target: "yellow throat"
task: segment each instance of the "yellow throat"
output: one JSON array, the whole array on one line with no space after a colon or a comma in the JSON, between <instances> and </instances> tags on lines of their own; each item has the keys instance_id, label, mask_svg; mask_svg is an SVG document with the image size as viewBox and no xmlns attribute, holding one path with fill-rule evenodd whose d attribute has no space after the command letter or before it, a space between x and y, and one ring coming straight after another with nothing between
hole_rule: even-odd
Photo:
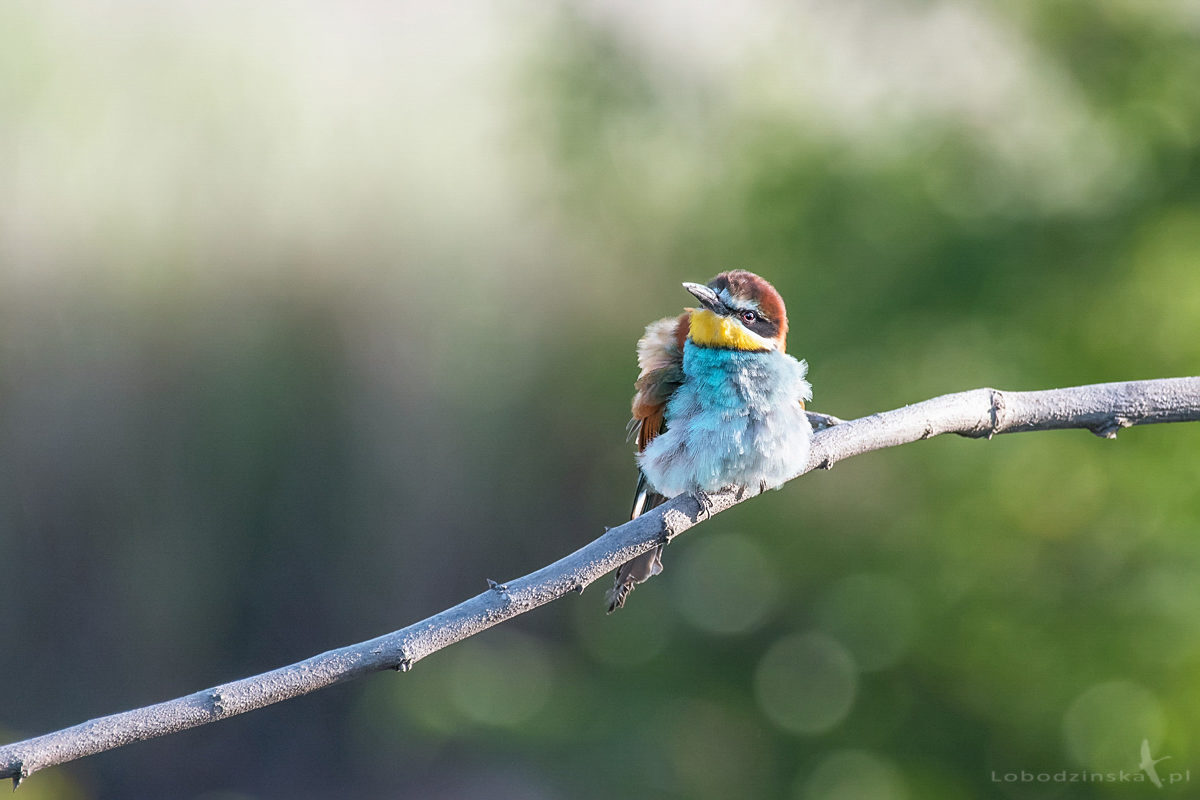
<instances>
[{"instance_id":1,"label":"yellow throat","mask_svg":"<svg viewBox=\"0 0 1200 800\"><path fill-rule=\"evenodd\" d=\"M733 319L719 315L707 309L692 309L690 316L690 338L697 345L747 351L760 351L770 349L770 344L762 338L754 335Z\"/></svg>"}]
</instances>

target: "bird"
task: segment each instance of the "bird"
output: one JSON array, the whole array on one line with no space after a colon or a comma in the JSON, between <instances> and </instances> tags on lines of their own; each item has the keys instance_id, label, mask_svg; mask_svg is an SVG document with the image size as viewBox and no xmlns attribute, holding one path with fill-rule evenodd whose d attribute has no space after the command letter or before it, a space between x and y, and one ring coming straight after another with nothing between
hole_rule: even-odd
<instances>
[{"instance_id":1,"label":"bird","mask_svg":"<svg viewBox=\"0 0 1200 800\"><path fill-rule=\"evenodd\" d=\"M1152 758L1148 740L1144 739L1141 746L1141 761L1139 765L1139 769L1145 772L1152 783L1158 788L1162 788L1162 784L1157 772L1155 765L1163 760L1170 758L1168 755L1157 759Z\"/></svg>"},{"instance_id":2,"label":"bird","mask_svg":"<svg viewBox=\"0 0 1200 800\"><path fill-rule=\"evenodd\" d=\"M706 284L684 282L683 287L699 301L699 306L649 324L637 346L638 373L628 433L636 443L639 472L631 520L676 496L690 493L706 504L705 494L727 488L766 490L776 488L806 468L813 433L804 408L812 395L805 362L785 353L788 325L784 301L766 279L744 269L722 272ZM620 566L607 597L609 614L622 606L635 586L662 572L662 545Z\"/></svg>"}]
</instances>

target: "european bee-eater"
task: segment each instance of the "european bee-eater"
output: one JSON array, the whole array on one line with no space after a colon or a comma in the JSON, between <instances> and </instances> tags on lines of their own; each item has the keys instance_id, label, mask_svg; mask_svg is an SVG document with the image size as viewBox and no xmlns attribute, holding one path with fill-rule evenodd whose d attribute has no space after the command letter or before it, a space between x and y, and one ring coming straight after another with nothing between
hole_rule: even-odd
<instances>
[{"instance_id":1,"label":"european bee-eater","mask_svg":"<svg viewBox=\"0 0 1200 800\"><path fill-rule=\"evenodd\" d=\"M686 309L682 315L652 322L638 343L639 374L632 404L631 436L636 438L640 471L631 517L635 517L679 494L713 492L727 487L775 489L807 466L812 432L803 404L812 397L806 363L784 353L788 324L783 300L770 283L749 271L733 270L719 274L706 285L684 282L683 287L698 299L702 307ZM662 572L662 545L620 567L608 599L610 612L621 606L636 584Z\"/></svg>"}]
</instances>

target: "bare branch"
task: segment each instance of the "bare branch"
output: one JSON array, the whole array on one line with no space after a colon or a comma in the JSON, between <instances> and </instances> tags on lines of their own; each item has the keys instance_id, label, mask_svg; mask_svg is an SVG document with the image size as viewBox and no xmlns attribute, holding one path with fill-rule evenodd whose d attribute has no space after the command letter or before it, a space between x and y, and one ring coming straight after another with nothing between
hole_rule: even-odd
<instances>
[{"instance_id":1,"label":"bare branch","mask_svg":"<svg viewBox=\"0 0 1200 800\"><path fill-rule=\"evenodd\" d=\"M333 650L285 667L158 704L108 716L0 748L0 778L11 777L15 784L37 771L134 742L173 733L229 717L384 669L406 670L422 658L499 623L583 588L632 558L749 497L732 489L706 495L704 506L696 497L682 496L614 529L553 564L502 585L490 580L488 590L433 617L372 640ZM809 412L816 433L807 472L859 454L951 433L974 438L1024 431L1082 428L1109 439L1131 425L1200 420L1200 377L1103 384L1034 392L1007 392L986 388L943 396L890 411L848 421Z\"/></svg>"}]
</instances>

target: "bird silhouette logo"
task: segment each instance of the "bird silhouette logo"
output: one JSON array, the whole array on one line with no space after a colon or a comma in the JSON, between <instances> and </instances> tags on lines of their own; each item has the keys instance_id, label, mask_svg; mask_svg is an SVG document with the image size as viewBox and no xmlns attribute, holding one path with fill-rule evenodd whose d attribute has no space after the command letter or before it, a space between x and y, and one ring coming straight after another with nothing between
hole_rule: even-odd
<instances>
[{"instance_id":1,"label":"bird silhouette logo","mask_svg":"<svg viewBox=\"0 0 1200 800\"><path fill-rule=\"evenodd\" d=\"M1167 756L1156 759L1152 758L1148 740L1144 739L1141 746L1141 761L1138 767L1146 773L1151 783L1158 788L1162 788L1162 783L1159 777L1155 766L1158 762L1171 758Z\"/></svg>"}]
</instances>

